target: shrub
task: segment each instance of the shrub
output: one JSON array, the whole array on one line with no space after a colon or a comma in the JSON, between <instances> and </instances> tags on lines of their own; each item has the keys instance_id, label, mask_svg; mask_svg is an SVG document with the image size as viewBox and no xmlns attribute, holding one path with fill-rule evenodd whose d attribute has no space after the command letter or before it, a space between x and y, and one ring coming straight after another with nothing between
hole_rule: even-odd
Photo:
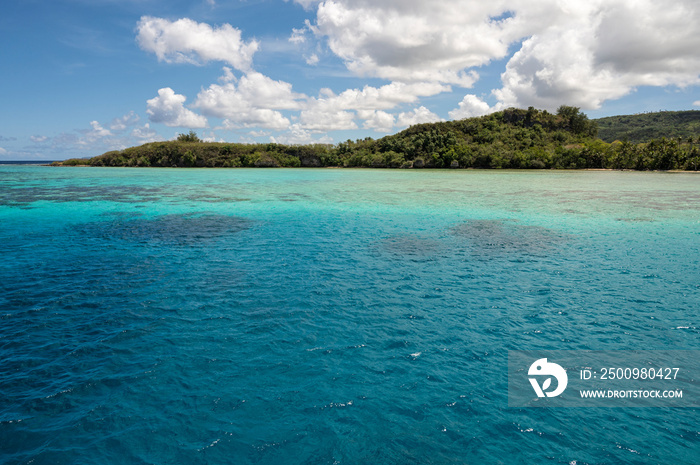
<instances>
[{"instance_id":1,"label":"shrub","mask_svg":"<svg viewBox=\"0 0 700 465\"><path fill-rule=\"evenodd\" d=\"M177 141L182 142L202 142L202 141L197 135L194 131L190 130L188 134L179 134L177 138Z\"/></svg>"}]
</instances>

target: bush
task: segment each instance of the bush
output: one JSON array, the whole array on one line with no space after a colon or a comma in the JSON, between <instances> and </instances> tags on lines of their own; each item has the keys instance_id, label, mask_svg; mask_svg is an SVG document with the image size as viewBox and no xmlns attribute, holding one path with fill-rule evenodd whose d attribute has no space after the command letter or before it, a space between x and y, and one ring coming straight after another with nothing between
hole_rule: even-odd
<instances>
[{"instance_id":1,"label":"bush","mask_svg":"<svg viewBox=\"0 0 700 465\"><path fill-rule=\"evenodd\" d=\"M190 130L188 134L179 134L177 138L177 141L182 142L202 142L202 141L197 135L194 131Z\"/></svg>"},{"instance_id":2,"label":"bush","mask_svg":"<svg viewBox=\"0 0 700 465\"><path fill-rule=\"evenodd\" d=\"M64 162L57 163L57 165L68 166L85 166L90 165L90 159L76 158L72 158L74 159L69 159L62 161Z\"/></svg>"}]
</instances>

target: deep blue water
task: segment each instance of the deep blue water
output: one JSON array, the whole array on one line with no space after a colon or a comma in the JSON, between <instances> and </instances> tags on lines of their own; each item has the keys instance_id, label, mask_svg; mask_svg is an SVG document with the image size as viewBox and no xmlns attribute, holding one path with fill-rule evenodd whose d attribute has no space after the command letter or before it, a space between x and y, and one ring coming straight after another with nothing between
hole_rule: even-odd
<instances>
[{"instance_id":1,"label":"deep blue water","mask_svg":"<svg viewBox=\"0 0 700 465\"><path fill-rule=\"evenodd\" d=\"M611 172L551 172L289 169L253 170L70 168L0 166L0 462L41 464L222 463L251 464L514 464L692 464L700 462L700 411L690 408L507 408L507 350L700 349L700 177L690 174Z\"/></svg>"}]
</instances>

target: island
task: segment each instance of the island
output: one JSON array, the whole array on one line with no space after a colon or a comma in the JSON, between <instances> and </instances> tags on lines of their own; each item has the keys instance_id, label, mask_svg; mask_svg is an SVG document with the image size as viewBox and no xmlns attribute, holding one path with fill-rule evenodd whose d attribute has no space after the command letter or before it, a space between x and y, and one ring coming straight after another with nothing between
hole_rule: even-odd
<instances>
[{"instance_id":1,"label":"island","mask_svg":"<svg viewBox=\"0 0 700 465\"><path fill-rule=\"evenodd\" d=\"M52 164L56 166L186 167L334 167L484 169L605 169L632 170L697 170L700 165L700 111L666 112L591 120L576 107L562 105L555 113L533 108L523 109L511 108L484 116L451 121L415 125L396 134L376 139L368 138L331 144L288 145L273 143L244 144L238 143L204 142L192 131L178 136L176 140L150 143L139 146L108 152L92 158L74 158Z\"/></svg>"}]
</instances>

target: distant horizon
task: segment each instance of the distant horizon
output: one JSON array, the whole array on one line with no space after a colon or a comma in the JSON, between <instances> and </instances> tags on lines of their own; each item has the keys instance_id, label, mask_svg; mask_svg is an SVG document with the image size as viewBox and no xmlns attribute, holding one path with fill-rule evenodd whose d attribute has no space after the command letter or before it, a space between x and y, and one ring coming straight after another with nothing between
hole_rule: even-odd
<instances>
[{"instance_id":1,"label":"distant horizon","mask_svg":"<svg viewBox=\"0 0 700 465\"><path fill-rule=\"evenodd\" d=\"M37 5L20 2L6 9L0 22L0 38L7 44L21 43L23 47L6 47L0 58L6 72L0 92L0 159L60 159L89 156L150 141L173 139L179 133L194 129L207 141L298 144L331 143L368 137L380 138L419 123L464 119L511 107L555 110L558 105L578 106L589 118L700 109L700 33L692 26L700 22L700 5L689 0L680 0L671 5L646 3L632 5L622 0L582 3L571 0L546 2L456 0L440 5L419 0L399 9L395 0L360 2L356 0L265 0L253 2L154 0L148 2L100 0L85 2L58 0Z\"/></svg>"}]
</instances>

